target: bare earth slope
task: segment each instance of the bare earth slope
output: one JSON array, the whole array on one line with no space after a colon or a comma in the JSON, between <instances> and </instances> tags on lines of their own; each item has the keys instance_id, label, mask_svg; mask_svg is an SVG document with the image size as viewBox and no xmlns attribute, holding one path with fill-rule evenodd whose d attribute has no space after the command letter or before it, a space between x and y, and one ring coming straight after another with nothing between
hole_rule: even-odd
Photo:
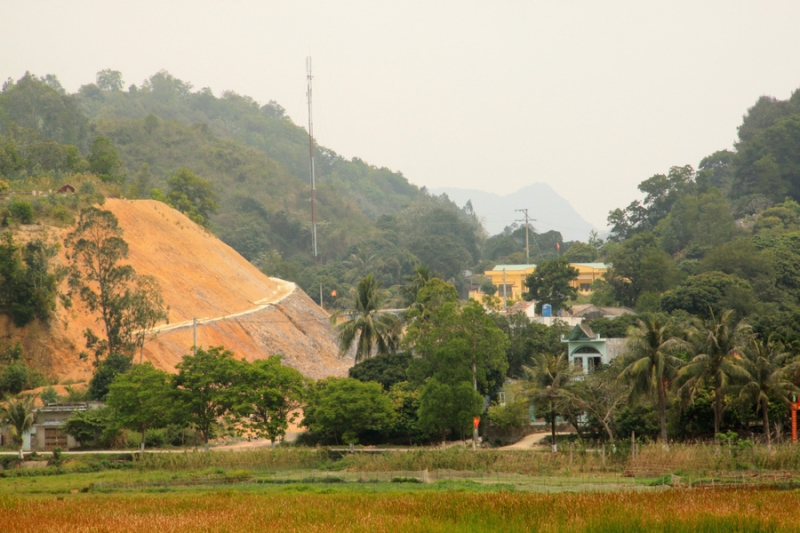
<instances>
[{"instance_id":1,"label":"bare earth slope","mask_svg":"<svg viewBox=\"0 0 800 533\"><path fill-rule=\"evenodd\" d=\"M338 349L328 321L328 314L292 283L266 276L227 245L180 213L157 201L108 199L103 207L117 215L130 248L129 261L139 274L152 275L160 282L164 299L169 308L169 324L160 326L157 337L146 342L143 356L157 367L172 372L193 344L192 318L198 318L198 346L221 346L250 361L267 357L272 354L282 354L284 362L310 377L343 376L353 363L352 357L337 358ZM50 326L49 335L39 336L38 347L29 333L26 345L51 372L59 377L80 380L89 378L93 369L89 362L79 360L78 354L84 344L82 333L88 326L100 332L100 326L77 301L74 310L59 310L59 319Z\"/></svg>"}]
</instances>

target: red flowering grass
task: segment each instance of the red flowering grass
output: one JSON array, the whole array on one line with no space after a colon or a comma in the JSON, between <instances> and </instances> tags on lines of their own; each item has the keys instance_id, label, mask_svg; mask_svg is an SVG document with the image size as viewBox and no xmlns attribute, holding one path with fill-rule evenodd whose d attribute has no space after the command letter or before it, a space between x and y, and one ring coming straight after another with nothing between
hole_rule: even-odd
<instances>
[{"instance_id":1,"label":"red flowering grass","mask_svg":"<svg viewBox=\"0 0 800 533\"><path fill-rule=\"evenodd\" d=\"M0 497L0 532L48 532L176 532L191 531L214 532L345 532L396 533L425 531L438 532L519 532L714 531L800 531L800 493L747 490L671 490L643 493L627 492L548 495L504 492L487 493L422 491L402 493L361 493L345 491L313 494L292 491L261 493L218 492L206 494L71 495L59 500L55 497Z\"/></svg>"}]
</instances>

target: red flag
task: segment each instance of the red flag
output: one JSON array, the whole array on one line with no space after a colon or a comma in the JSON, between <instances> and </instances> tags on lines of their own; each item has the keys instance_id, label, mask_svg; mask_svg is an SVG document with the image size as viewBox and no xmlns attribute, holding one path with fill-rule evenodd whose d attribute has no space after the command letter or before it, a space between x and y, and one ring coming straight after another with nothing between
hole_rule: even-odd
<instances>
[{"instance_id":1,"label":"red flag","mask_svg":"<svg viewBox=\"0 0 800 533\"><path fill-rule=\"evenodd\" d=\"M334 288L334 290L332 290L331 295L333 297L337 296L337 292Z\"/></svg>"},{"instance_id":2,"label":"red flag","mask_svg":"<svg viewBox=\"0 0 800 533\"><path fill-rule=\"evenodd\" d=\"M556 247L559 252L560 250L560 245L557 241L556 243Z\"/></svg>"}]
</instances>

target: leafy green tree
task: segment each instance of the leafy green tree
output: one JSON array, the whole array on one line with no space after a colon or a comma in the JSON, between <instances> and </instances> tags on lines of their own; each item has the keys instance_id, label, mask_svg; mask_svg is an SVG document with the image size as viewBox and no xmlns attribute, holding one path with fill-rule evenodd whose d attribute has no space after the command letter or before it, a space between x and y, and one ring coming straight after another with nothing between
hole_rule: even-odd
<instances>
[{"instance_id":1,"label":"leafy green tree","mask_svg":"<svg viewBox=\"0 0 800 533\"><path fill-rule=\"evenodd\" d=\"M484 399L472 386L468 380L450 384L443 383L433 377L426 381L421 391L418 413L419 426L425 431L438 436L444 441L448 433L452 432L464 438L472 426L473 417L480 416L484 403Z\"/></svg>"},{"instance_id":2,"label":"leafy green tree","mask_svg":"<svg viewBox=\"0 0 800 533\"><path fill-rule=\"evenodd\" d=\"M116 424L127 429L138 431L141 435L140 451L144 453L145 445L145 434L148 429L163 427L172 419L175 407L175 400L170 383L170 376L165 372L154 368L151 362L136 365L126 372L118 375L110 385L105 400L106 404L113 410L113 418Z\"/></svg>"},{"instance_id":3,"label":"leafy green tree","mask_svg":"<svg viewBox=\"0 0 800 533\"><path fill-rule=\"evenodd\" d=\"M394 328L396 320L393 315L381 312L387 300L388 294L380 288L380 283L369 273L367 276L361 279L344 303L346 307L335 312L331 317L331 324L337 324L341 318L345 320L337 325L340 349L340 353L344 354L350 351L355 342L355 359L357 363L367 358L371 357L374 349L380 354L388 353L393 343L390 335Z\"/></svg>"},{"instance_id":4,"label":"leafy green tree","mask_svg":"<svg viewBox=\"0 0 800 533\"><path fill-rule=\"evenodd\" d=\"M241 364L233 358L233 353L221 347L212 347L206 350L198 348L193 355L185 355L181 363L175 366L178 372L173 379L173 384L177 392L177 398L184 407L186 420L198 430L207 449L213 426L223 417L232 413L235 398L231 390L239 373Z\"/></svg>"},{"instance_id":5,"label":"leafy green tree","mask_svg":"<svg viewBox=\"0 0 800 533\"><path fill-rule=\"evenodd\" d=\"M737 321L732 310L727 310L718 315L712 312L710 318L706 319L700 327L694 328L690 331L690 339L697 353L680 371L681 389L691 397L706 383L714 389L714 434L719 434L724 408L724 397L729 388L738 380L747 378L748 373L741 365L747 345L752 341L752 328L743 321Z\"/></svg>"},{"instance_id":6,"label":"leafy green tree","mask_svg":"<svg viewBox=\"0 0 800 533\"><path fill-rule=\"evenodd\" d=\"M32 74L27 73L15 83L9 82L5 83L0 98L0 123L5 131L13 122L24 128L39 131L43 137L63 143L84 147L88 128L88 120L83 114L75 97L63 94Z\"/></svg>"},{"instance_id":7,"label":"leafy green tree","mask_svg":"<svg viewBox=\"0 0 800 533\"><path fill-rule=\"evenodd\" d=\"M570 263L589 263L594 262L597 260L599 253L597 247L581 242L574 242L565 253L564 256Z\"/></svg>"},{"instance_id":8,"label":"leafy green tree","mask_svg":"<svg viewBox=\"0 0 800 533\"><path fill-rule=\"evenodd\" d=\"M4 405L0 406L0 423L7 425L10 431L10 435L18 447L19 458L23 460L23 434L32 428L36 416L35 403L36 396L33 395L21 398L6 401Z\"/></svg>"},{"instance_id":9,"label":"leafy green tree","mask_svg":"<svg viewBox=\"0 0 800 533\"><path fill-rule=\"evenodd\" d=\"M446 304L451 303L456 303L458 300L458 292L455 286L438 278L435 277L430 280L416 292L416 298L414 302L410 304L406 312L406 319L409 323L417 321L424 321L429 320L432 314Z\"/></svg>"},{"instance_id":10,"label":"leafy green tree","mask_svg":"<svg viewBox=\"0 0 800 533\"><path fill-rule=\"evenodd\" d=\"M132 266L119 263L128 257L128 245L122 237L123 231L113 213L93 207L82 210L76 229L68 235L65 243L71 254L72 271L70 277L70 288L78 291L81 299L92 312L100 312L99 320L105 329L105 339L100 339L90 330L86 330L87 347L94 351L97 363L104 354L131 354L137 345L141 345L144 340L142 333L159 321L166 318L166 312L157 282L151 278L137 276Z\"/></svg>"},{"instance_id":11,"label":"leafy green tree","mask_svg":"<svg viewBox=\"0 0 800 533\"><path fill-rule=\"evenodd\" d=\"M132 366L131 358L123 353L111 352L105 359L96 362L95 370L89 382L88 389L89 396L93 399L98 400L104 400L108 392L111 385L117 376L130 370Z\"/></svg>"},{"instance_id":12,"label":"leafy green tree","mask_svg":"<svg viewBox=\"0 0 800 533\"><path fill-rule=\"evenodd\" d=\"M48 386L40 395L41 400L45 405L53 403L58 403L60 398L57 392L52 386Z\"/></svg>"},{"instance_id":13,"label":"leafy green tree","mask_svg":"<svg viewBox=\"0 0 800 533\"><path fill-rule=\"evenodd\" d=\"M390 390L395 384L406 381L407 377L407 370L412 358L411 352L398 352L394 353L380 354L374 357L363 360L349 369L348 376L363 382L378 382L383 386L385 390Z\"/></svg>"},{"instance_id":14,"label":"leafy green tree","mask_svg":"<svg viewBox=\"0 0 800 533\"><path fill-rule=\"evenodd\" d=\"M493 319L479 303L471 301L461 307L456 303L446 303L432 313L429 320L413 322L409 327L407 338L408 345L413 347L416 355L409 369L410 381L421 384L430 376L442 383L452 385L465 381L471 382L475 390L482 394L493 395L502 382L508 367L505 351L509 341Z\"/></svg>"},{"instance_id":15,"label":"leafy green tree","mask_svg":"<svg viewBox=\"0 0 800 533\"><path fill-rule=\"evenodd\" d=\"M106 446L114 444L118 436L118 430L113 420L113 413L111 407L102 407L95 409L88 409L84 411L76 411L69 417L65 423L64 430L67 434L71 435L80 443L81 447L87 447L97 445L101 445Z\"/></svg>"},{"instance_id":16,"label":"leafy green tree","mask_svg":"<svg viewBox=\"0 0 800 533\"><path fill-rule=\"evenodd\" d=\"M760 410L763 418L764 433L766 437L767 445L771 446L769 415L768 407L770 399L776 399L787 405L790 401L788 396L800 392L797 386L793 384L790 378L798 367L798 362L792 355L781 343L764 340L760 341L753 338L744 353L740 365L748 372L744 382L739 391L739 399L746 401L756 406L756 411Z\"/></svg>"},{"instance_id":17,"label":"leafy green tree","mask_svg":"<svg viewBox=\"0 0 800 533\"><path fill-rule=\"evenodd\" d=\"M108 91L121 91L123 87L122 72L109 69L103 69L96 74L96 84L101 90Z\"/></svg>"},{"instance_id":18,"label":"leafy green tree","mask_svg":"<svg viewBox=\"0 0 800 533\"><path fill-rule=\"evenodd\" d=\"M169 190L167 197L172 206L200 225L208 227L210 222L210 216L216 213L219 206L216 200L216 194L210 182L197 176L188 169L184 167L168 179Z\"/></svg>"},{"instance_id":19,"label":"leafy green tree","mask_svg":"<svg viewBox=\"0 0 800 533\"><path fill-rule=\"evenodd\" d=\"M707 317L711 314L718 314L727 308L733 308L742 316L750 314L756 306L755 297L748 282L737 277L719 272L706 272L694 276L690 276L679 286L665 293L661 300L661 309L667 312L682 310L692 314Z\"/></svg>"},{"instance_id":20,"label":"leafy green tree","mask_svg":"<svg viewBox=\"0 0 800 533\"><path fill-rule=\"evenodd\" d=\"M92 144L91 154L88 158L91 172L99 176L105 182L120 182L124 180L124 175L120 173L122 162L110 139L102 136L98 136L94 140Z\"/></svg>"},{"instance_id":21,"label":"leafy green tree","mask_svg":"<svg viewBox=\"0 0 800 533\"><path fill-rule=\"evenodd\" d=\"M29 224L33 223L35 216L33 207L27 200L17 199L10 204L9 209L13 221L22 224Z\"/></svg>"},{"instance_id":22,"label":"leafy green tree","mask_svg":"<svg viewBox=\"0 0 800 533\"><path fill-rule=\"evenodd\" d=\"M427 433L420 427L418 415L420 404L421 391L405 380L392 385L389 389L389 396L395 413L389 434L394 439L398 439L409 444L427 439Z\"/></svg>"},{"instance_id":23,"label":"leafy green tree","mask_svg":"<svg viewBox=\"0 0 800 533\"><path fill-rule=\"evenodd\" d=\"M535 405L546 405L549 414L551 429L552 451L557 453L556 430L556 418L557 414L565 413L570 409L573 396L570 391L570 387L574 384L574 380L577 370L570 367L569 360L565 351L554 354L550 353L537 353L533 355L533 363L531 367L523 367L534 387L531 397Z\"/></svg>"},{"instance_id":24,"label":"leafy green tree","mask_svg":"<svg viewBox=\"0 0 800 533\"><path fill-rule=\"evenodd\" d=\"M139 198L150 198L151 190L154 184L154 178L149 166L147 163L142 163L140 169L135 175L133 184L134 190L134 197Z\"/></svg>"},{"instance_id":25,"label":"leafy green tree","mask_svg":"<svg viewBox=\"0 0 800 533\"><path fill-rule=\"evenodd\" d=\"M337 444L340 440L349 444L357 443L360 434L366 431L383 431L390 428L394 417L394 411L389 397L378 383L364 383L351 378L329 378L319 381L311 392L308 404L305 409L305 417L302 424L314 432L333 437Z\"/></svg>"},{"instance_id":26,"label":"leafy green tree","mask_svg":"<svg viewBox=\"0 0 800 533\"><path fill-rule=\"evenodd\" d=\"M0 373L0 398L6 393L14 395L26 390L30 390L41 386L47 384L46 378L40 371L32 369L22 361L14 361L3 369L2 373Z\"/></svg>"},{"instance_id":27,"label":"leafy green tree","mask_svg":"<svg viewBox=\"0 0 800 533\"><path fill-rule=\"evenodd\" d=\"M135 280L135 285L131 292L127 302L128 308L128 314L127 319L130 324L131 334L134 345L140 349L140 365L143 358L143 348L148 334L152 333L154 327L161 322L168 322L168 313L169 307L165 305L161 292L160 284L154 277L138 275Z\"/></svg>"},{"instance_id":28,"label":"leafy green tree","mask_svg":"<svg viewBox=\"0 0 800 533\"><path fill-rule=\"evenodd\" d=\"M428 266L418 265L414 270L413 274L405 278L405 284L401 287L401 291L406 300L406 305L410 306L417 301L419 291L429 283L433 279L437 277Z\"/></svg>"},{"instance_id":29,"label":"leafy green tree","mask_svg":"<svg viewBox=\"0 0 800 533\"><path fill-rule=\"evenodd\" d=\"M612 266L604 276L606 281L613 289L617 301L624 305L632 307L636 305L640 296L645 293L658 294L668 289L678 281L678 272L674 261L669 255L659 248L656 237L650 233L640 233L625 241L609 253L608 260Z\"/></svg>"},{"instance_id":30,"label":"leafy green tree","mask_svg":"<svg viewBox=\"0 0 800 533\"><path fill-rule=\"evenodd\" d=\"M56 252L56 247L49 245L38 239L29 242L22 246L16 243L11 233L5 233L0 240L0 313L9 314L17 327L25 326L37 318L46 323L55 311L58 292L58 282L62 276L61 270L50 267Z\"/></svg>"},{"instance_id":31,"label":"leafy green tree","mask_svg":"<svg viewBox=\"0 0 800 533\"><path fill-rule=\"evenodd\" d=\"M668 442L667 437L666 415L669 389L684 363L676 354L687 350L688 346L680 337L671 322L658 316L653 316L643 320L638 320L637 326L630 331L627 343L628 353L625 366L620 375L621 379L630 381L633 385L631 392L635 396L652 395L658 409L660 428L660 438L663 445Z\"/></svg>"},{"instance_id":32,"label":"leafy green tree","mask_svg":"<svg viewBox=\"0 0 800 533\"><path fill-rule=\"evenodd\" d=\"M566 302L577 297L578 291L570 283L578 278L578 270L571 266L566 258L560 258L539 263L534 271L524 280L528 291L522 295L527 300L536 300L536 312L541 313L543 304L550 304L554 312L563 309L567 309Z\"/></svg>"},{"instance_id":33,"label":"leafy green tree","mask_svg":"<svg viewBox=\"0 0 800 533\"><path fill-rule=\"evenodd\" d=\"M289 423L293 423L298 415L297 411L306 397L307 381L300 372L290 367L282 365L280 356L274 355L265 360L258 360L250 364L240 365L241 376L232 387L232 392L235 397L234 409L243 422L244 427L257 436L269 438L273 444L285 435Z\"/></svg>"}]
</instances>

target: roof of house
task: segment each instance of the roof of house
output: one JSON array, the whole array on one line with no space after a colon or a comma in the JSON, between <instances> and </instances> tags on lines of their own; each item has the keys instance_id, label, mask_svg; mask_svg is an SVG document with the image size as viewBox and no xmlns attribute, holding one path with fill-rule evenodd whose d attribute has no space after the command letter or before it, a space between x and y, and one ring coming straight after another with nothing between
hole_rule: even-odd
<instances>
[{"instance_id":1,"label":"roof of house","mask_svg":"<svg viewBox=\"0 0 800 533\"><path fill-rule=\"evenodd\" d=\"M498 264L489 271L499 272L504 270L509 271L524 271L536 267L536 264ZM600 270L604 270L608 268L605 263L570 263L571 265L578 266Z\"/></svg>"}]
</instances>

